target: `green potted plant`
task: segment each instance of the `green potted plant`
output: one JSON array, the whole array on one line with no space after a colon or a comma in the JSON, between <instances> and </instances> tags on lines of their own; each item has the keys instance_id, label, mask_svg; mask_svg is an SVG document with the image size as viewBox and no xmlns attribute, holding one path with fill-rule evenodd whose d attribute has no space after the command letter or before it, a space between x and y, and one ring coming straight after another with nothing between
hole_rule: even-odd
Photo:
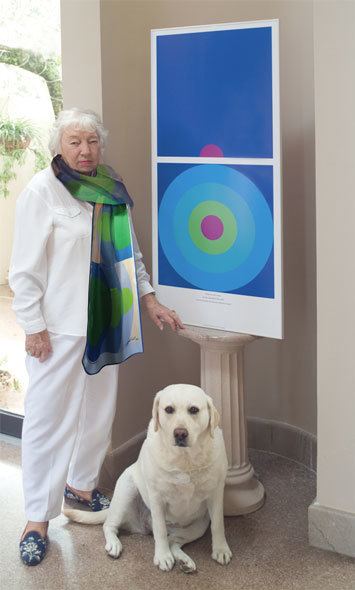
<instances>
[{"instance_id":1,"label":"green potted plant","mask_svg":"<svg viewBox=\"0 0 355 590\"><path fill-rule=\"evenodd\" d=\"M24 119L11 120L11 119L0 118L0 196L5 197L9 195L8 183L16 177L15 168L16 164L20 165L24 163L28 150L32 151L35 156L35 172L45 167L50 159L43 147L39 131L32 123Z\"/></svg>"}]
</instances>

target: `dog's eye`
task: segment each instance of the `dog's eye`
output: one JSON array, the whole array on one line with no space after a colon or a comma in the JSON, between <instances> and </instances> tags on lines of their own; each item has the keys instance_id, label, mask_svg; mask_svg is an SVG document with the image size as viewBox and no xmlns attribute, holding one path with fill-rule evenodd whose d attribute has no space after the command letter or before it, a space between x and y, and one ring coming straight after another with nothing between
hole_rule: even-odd
<instances>
[{"instance_id":1,"label":"dog's eye","mask_svg":"<svg viewBox=\"0 0 355 590\"><path fill-rule=\"evenodd\" d=\"M175 413L173 412L175 411L173 406L168 406L165 408L165 412L169 414Z\"/></svg>"},{"instance_id":2,"label":"dog's eye","mask_svg":"<svg viewBox=\"0 0 355 590\"><path fill-rule=\"evenodd\" d=\"M197 414L199 412L199 408L195 406L191 406L189 409L189 413L192 414Z\"/></svg>"}]
</instances>

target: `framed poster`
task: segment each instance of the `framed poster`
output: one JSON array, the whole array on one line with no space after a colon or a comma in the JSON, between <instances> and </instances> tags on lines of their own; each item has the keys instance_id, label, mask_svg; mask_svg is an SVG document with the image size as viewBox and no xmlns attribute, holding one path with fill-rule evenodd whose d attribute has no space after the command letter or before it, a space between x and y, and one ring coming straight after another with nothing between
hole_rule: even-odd
<instances>
[{"instance_id":1,"label":"framed poster","mask_svg":"<svg viewBox=\"0 0 355 590\"><path fill-rule=\"evenodd\" d=\"M279 79L278 20L272 20L158 30L152 31L152 184L153 206L153 284L162 303L177 310L184 323L224 330L278 338L283 338L282 296Z\"/></svg>"}]
</instances>

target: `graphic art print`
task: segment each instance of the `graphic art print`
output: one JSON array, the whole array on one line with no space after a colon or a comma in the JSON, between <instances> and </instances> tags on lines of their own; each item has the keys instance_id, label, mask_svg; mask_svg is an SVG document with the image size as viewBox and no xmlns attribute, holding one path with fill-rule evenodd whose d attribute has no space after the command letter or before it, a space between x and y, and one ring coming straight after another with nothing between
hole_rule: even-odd
<instances>
[{"instance_id":1,"label":"graphic art print","mask_svg":"<svg viewBox=\"0 0 355 590\"><path fill-rule=\"evenodd\" d=\"M152 31L152 178L153 200L153 277L158 296L165 304L178 310L185 323L231 331L282 338L282 322L281 205L278 48L278 20Z\"/></svg>"}]
</instances>

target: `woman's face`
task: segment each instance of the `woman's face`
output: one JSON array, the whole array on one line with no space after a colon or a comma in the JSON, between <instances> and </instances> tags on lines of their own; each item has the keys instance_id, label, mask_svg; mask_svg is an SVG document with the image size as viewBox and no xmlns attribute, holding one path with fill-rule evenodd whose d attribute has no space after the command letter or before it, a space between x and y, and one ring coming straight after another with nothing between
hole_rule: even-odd
<instances>
[{"instance_id":1,"label":"woman's face","mask_svg":"<svg viewBox=\"0 0 355 590\"><path fill-rule=\"evenodd\" d=\"M61 140L61 153L62 157L69 167L83 174L89 174L96 168L99 163L101 154L100 149L100 145L98 136L96 132L83 130L70 126L64 130Z\"/></svg>"}]
</instances>

